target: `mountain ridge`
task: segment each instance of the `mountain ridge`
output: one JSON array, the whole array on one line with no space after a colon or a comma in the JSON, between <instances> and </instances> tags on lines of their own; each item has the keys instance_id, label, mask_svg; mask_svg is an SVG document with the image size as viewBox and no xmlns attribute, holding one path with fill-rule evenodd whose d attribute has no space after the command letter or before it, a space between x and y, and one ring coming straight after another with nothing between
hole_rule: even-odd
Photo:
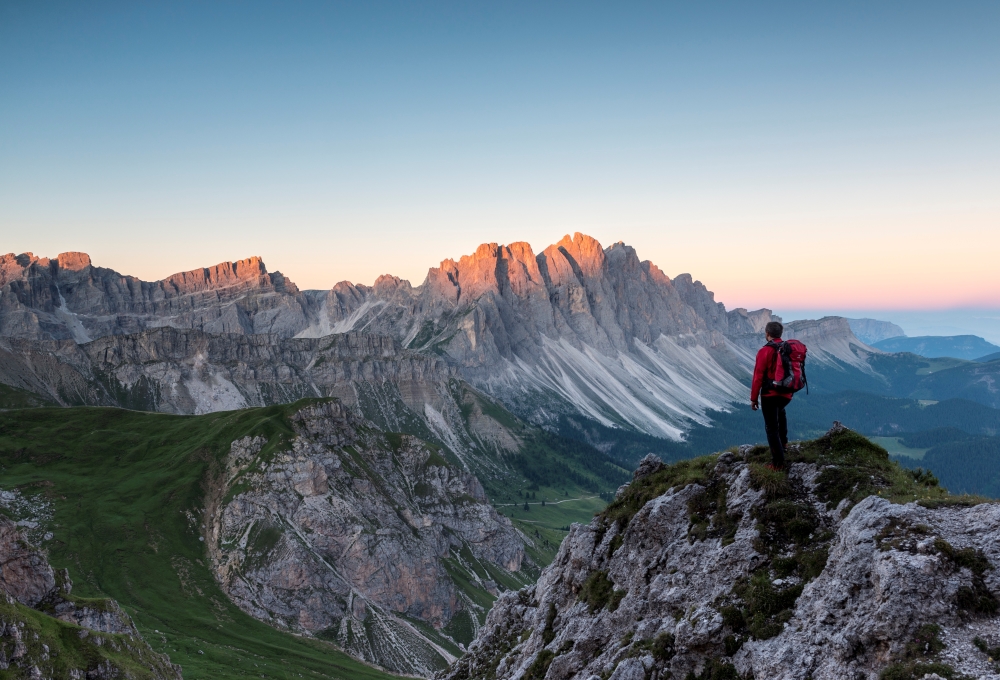
<instances>
[{"instance_id":1,"label":"mountain ridge","mask_svg":"<svg viewBox=\"0 0 1000 680\"><path fill-rule=\"evenodd\" d=\"M54 260L25 255L4 255L0 293L0 336L40 341L68 339L82 345L112 335L131 335L166 326L205 332L307 338L354 331L393 337L404 347L444 357L465 379L537 423L553 422L562 413L582 413L605 425L626 427L677 440L692 423L709 424L711 411L723 410L741 394L753 358L735 338L756 334L773 316L769 310L727 310L702 283L685 274L671 279L649 261L640 261L633 248L619 242L607 248L579 232L535 254L527 243L483 244L473 253L431 268L420 287L386 274L369 287L341 282L328 291L301 291L279 273L268 274L259 257L178 274L152 284L94 267L86 255L67 253Z\"/></svg>"}]
</instances>

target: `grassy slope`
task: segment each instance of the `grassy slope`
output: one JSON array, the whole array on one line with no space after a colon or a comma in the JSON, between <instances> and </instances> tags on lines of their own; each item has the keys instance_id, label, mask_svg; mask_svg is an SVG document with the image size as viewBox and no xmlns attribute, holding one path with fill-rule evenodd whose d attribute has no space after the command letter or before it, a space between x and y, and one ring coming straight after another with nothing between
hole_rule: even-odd
<instances>
[{"instance_id":1,"label":"grassy slope","mask_svg":"<svg viewBox=\"0 0 1000 680\"><path fill-rule=\"evenodd\" d=\"M231 441L239 436L261 434L275 442L291 433L284 417L296 407L291 405L199 416L174 416L104 408L38 409L0 413L0 483L5 489L18 488L27 495L41 496L53 509L51 530L55 537L45 545L54 567L68 567L75 584L74 594L112 597L128 610L150 645L184 667L184 678L385 678L390 677L358 662L325 643L285 634L249 617L231 604L217 585L208 566L196 519L202 508L202 481L208 469L227 452Z\"/></svg>"},{"instance_id":2,"label":"grassy slope","mask_svg":"<svg viewBox=\"0 0 1000 680\"><path fill-rule=\"evenodd\" d=\"M26 657L37 661L38 668L45 677L69 677L72 670L92 669L108 664L136 680L146 680L157 677L171 677L172 673L163 657L151 653L148 647L127 635L103 633L81 636L85 632L81 627L14 602L0 601L0 620L22 627L21 638L26 648ZM1 679L26 677L20 667L15 665L0 671ZM91 601L91 606L102 607L107 600Z\"/></svg>"},{"instance_id":3,"label":"grassy slope","mask_svg":"<svg viewBox=\"0 0 1000 680\"><path fill-rule=\"evenodd\" d=\"M0 384L0 410L31 408L50 405L50 401L33 393L4 384Z\"/></svg>"}]
</instances>

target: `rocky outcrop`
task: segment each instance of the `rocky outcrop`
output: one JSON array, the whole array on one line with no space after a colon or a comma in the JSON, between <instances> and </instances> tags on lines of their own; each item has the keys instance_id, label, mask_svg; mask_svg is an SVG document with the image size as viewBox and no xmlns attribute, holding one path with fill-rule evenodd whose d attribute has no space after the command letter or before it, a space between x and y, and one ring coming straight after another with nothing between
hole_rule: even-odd
<instances>
[{"instance_id":1,"label":"rocky outcrop","mask_svg":"<svg viewBox=\"0 0 1000 680\"><path fill-rule=\"evenodd\" d=\"M486 611L479 603L514 585L519 586L531 580L522 568L525 557L523 541L510 522L489 505L480 482L446 451L410 435L385 435L340 402L331 401L304 407L293 416L294 435L286 441L269 442L258 436L234 440L224 471L220 470L209 499L206 538L217 577L228 595L245 611L280 628L331 640L354 655L394 671L428 676L454 659L484 620Z\"/></svg>"},{"instance_id":2,"label":"rocky outcrop","mask_svg":"<svg viewBox=\"0 0 1000 680\"><path fill-rule=\"evenodd\" d=\"M142 638L128 615L113 600L77 599L72 594L72 583L66 570L55 572L40 551L30 545L11 520L0 517L0 589L3 599L0 603L0 671L18 672L17 677L56 677L97 679L125 677L154 679L181 678L181 668L169 662L169 658L153 651Z\"/></svg>"},{"instance_id":3,"label":"rocky outcrop","mask_svg":"<svg viewBox=\"0 0 1000 680\"><path fill-rule=\"evenodd\" d=\"M55 573L42 554L26 542L14 523L0 516L0 589L11 598L28 607L34 608L51 593L56 590Z\"/></svg>"},{"instance_id":4,"label":"rocky outcrop","mask_svg":"<svg viewBox=\"0 0 1000 680\"><path fill-rule=\"evenodd\" d=\"M763 678L820 680L945 677L1000 678L991 654L1000 643L1000 576L994 567L1000 562L1000 505L950 497L928 475L905 472L891 464L885 451L839 426L821 439L796 448L788 475L764 469L765 450L749 447L668 467L649 461L606 511L588 526L574 525L556 558L533 587L501 596L469 653L440 677L454 680L474 678L563 679Z\"/></svg>"}]
</instances>

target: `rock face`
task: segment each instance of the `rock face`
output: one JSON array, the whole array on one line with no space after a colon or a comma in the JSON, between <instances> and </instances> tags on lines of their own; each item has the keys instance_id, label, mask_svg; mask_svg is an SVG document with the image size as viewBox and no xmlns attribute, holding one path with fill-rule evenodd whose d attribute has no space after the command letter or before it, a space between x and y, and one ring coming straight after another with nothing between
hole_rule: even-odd
<instances>
[{"instance_id":1,"label":"rock face","mask_svg":"<svg viewBox=\"0 0 1000 680\"><path fill-rule=\"evenodd\" d=\"M55 572L41 553L29 544L10 520L0 517L0 591L4 595L0 607L0 671L21 673L17 677L117 678L141 668L141 676L128 676L154 679L181 678L181 667L171 664L167 656L155 653L142 639L128 615L112 600L79 600L72 596L72 584L67 571ZM77 660L83 660L84 667L73 667ZM60 622L53 626L50 617Z\"/></svg>"},{"instance_id":2,"label":"rock face","mask_svg":"<svg viewBox=\"0 0 1000 680\"><path fill-rule=\"evenodd\" d=\"M27 254L0 256L0 336L36 339L74 340L81 343L109 335L126 334L164 326L196 329L211 333L262 333L295 334L292 329L305 325L305 315L296 286L278 273L268 273L261 259L256 257L177 274L161 281L147 282L92 265L89 256L83 253L62 253L55 260Z\"/></svg>"},{"instance_id":3,"label":"rock face","mask_svg":"<svg viewBox=\"0 0 1000 680\"><path fill-rule=\"evenodd\" d=\"M616 501L588 526L574 525L556 558L533 587L501 596L469 653L441 676L450 680L473 678L567 679L760 678L776 679L922 678L929 672L945 677L1000 678L989 652L1000 644L1000 576L994 566L1000 563L1000 504L957 505L928 478L909 475L890 464L886 452L839 427L820 440L800 447L787 477L763 468L764 451L750 448L667 467L647 460L632 484L620 490Z\"/></svg>"},{"instance_id":4,"label":"rock face","mask_svg":"<svg viewBox=\"0 0 1000 680\"><path fill-rule=\"evenodd\" d=\"M832 366L845 365L870 374L875 373L867 358L873 354L881 354L880 350L870 347L862 342L855 336L847 319L840 317L825 317L818 320L800 320L787 323L784 335L785 339L799 339L809 347L808 361Z\"/></svg>"},{"instance_id":5,"label":"rock face","mask_svg":"<svg viewBox=\"0 0 1000 680\"><path fill-rule=\"evenodd\" d=\"M382 277L371 287L341 283L325 294L308 292L317 309L317 321L300 335L317 335L353 328L393 335L409 348L439 352L461 368L463 377L523 415L541 423L561 412L578 412L607 425L624 425L660 436L677 438L690 422L709 423L708 411L724 407L745 390L739 380L746 375L751 358L745 350L727 340L727 333L748 334L769 312L727 311L702 284L683 274L672 281L649 261L640 261L633 248L619 242L606 249L590 237L576 233L536 255L527 243L481 245L473 255L442 262L417 289L394 277Z\"/></svg>"},{"instance_id":6,"label":"rock face","mask_svg":"<svg viewBox=\"0 0 1000 680\"><path fill-rule=\"evenodd\" d=\"M455 659L487 614L468 585L495 595L510 585L517 587L532 580L522 568L525 558L522 539L509 520L491 508L477 478L435 446L409 435L386 435L337 401L305 407L293 416L294 436L285 442L268 442L261 437L246 437L233 442L226 469L220 473L208 502L207 542L218 579L229 596L247 613L281 628L334 641L348 652L393 671L427 676Z\"/></svg>"},{"instance_id":7,"label":"rock face","mask_svg":"<svg viewBox=\"0 0 1000 680\"><path fill-rule=\"evenodd\" d=\"M270 335L217 335L166 328L133 335L109 336L79 346L73 341L46 341L0 340L0 377L5 383L46 396L63 405L91 404L114 405L172 413L201 413L290 402L303 397L335 396L355 404L362 398L363 387L392 386L409 405L423 412L425 402L441 407L431 392L457 374L439 357L403 350L393 338L353 333L320 339L283 339Z\"/></svg>"}]
</instances>

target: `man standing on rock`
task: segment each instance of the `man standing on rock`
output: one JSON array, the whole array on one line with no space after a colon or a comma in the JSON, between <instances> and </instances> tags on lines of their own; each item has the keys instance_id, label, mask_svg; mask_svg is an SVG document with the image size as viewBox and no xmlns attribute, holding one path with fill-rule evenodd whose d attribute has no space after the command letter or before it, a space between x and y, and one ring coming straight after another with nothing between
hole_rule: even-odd
<instances>
[{"instance_id":1,"label":"man standing on rock","mask_svg":"<svg viewBox=\"0 0 1000 680\"><path fill-rule=\"evenodd\" d=\"M751 408L755 411L760 409L763 414L767 439L771 451L772 461L768 468L774 470L783 470L785 462L785 450L788 440L785 409L792 397L791 393L775 391L773 384L779 359L778 349L783 331L783 325L776 321L771 321L765 327L765 335L767 343L757 352L751 390Z\"/></svg>"}]
</instances>

